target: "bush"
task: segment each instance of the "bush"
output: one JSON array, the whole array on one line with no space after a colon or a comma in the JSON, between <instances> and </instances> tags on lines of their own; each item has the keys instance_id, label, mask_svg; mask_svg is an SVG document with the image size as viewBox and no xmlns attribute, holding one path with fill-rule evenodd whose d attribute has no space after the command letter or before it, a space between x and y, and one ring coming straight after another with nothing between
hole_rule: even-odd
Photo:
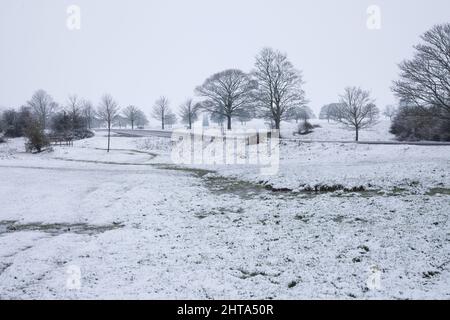
<instances>
[{"instance_id":1,"label":"bush","mask_svg":"<svg viewBox=\"0 0 450 320\"><path fill-rule=\"evenodd\" d=\"M42 127L37 120L32 120L26 128L24 132L27 139L25 146L27 152L41 152L45 147L49 146L49 140L44 131Z\"/></svg>"},{"instance_id":2,"label":"bush","mask_svg":"<svg viewBox=\"0 0 450 320\"><path fill-rule=\"evenodd\" d=\"M94 136L94 134L91 130L85 129L77 129L79 130L74 130L73 135L75 140L90 138Z\"/></svg>"},{"instance_id":3,"label":"bush","mask_svg":"<svg viewBox=\"0 0 450 320\"><path fill-rule=\"evenodd\" d=\"M24 135L24 130L27 125L32 119L32 114L30 109L26 107L22 107L18 112L12 109L11 110L7 110L2 113L2 120L1 118L2 126L4 131L4 135L11 138L20 137Z\"/></svg>"},{"instance_id":4,"label":"bush","mask_svg":"<svg viewBox=\"0 0 450 320\"><path fill-rule=\"evenodd\" d=\"M52 119L51 125L52 135L57 136L66 137L70 137L75 140L83 139L92 137L95 134L90 130L86 129L85 122L82 118L76 117L75 119L65 112L61 112L54 115Z\"/></svg>"},{"instance_id":5,"label":"bush","mask_svg":"<svg viewBox=\"0 0 450 320\"><path fill-rule=\"evenodd\" d=\"M295 133L295 134L304 135L308 134L312 132L314 127L312 124L307 121L304 121L298 125L297 130Z\"/></svg>"},{"instance_id":6,"label":"bush","mask_svg":"<svg viewBox=\"0 0 450 320\"><path fill-rule=\"evenodd\" d=\"M416 107L409 106L400 108L393 120L391 125L390 132L396 136L400 140L415 141L420 140L443 141L450 141L450 115L442 115L439 110L432 108L426 110Z\"/></svg>"}]
</instances>

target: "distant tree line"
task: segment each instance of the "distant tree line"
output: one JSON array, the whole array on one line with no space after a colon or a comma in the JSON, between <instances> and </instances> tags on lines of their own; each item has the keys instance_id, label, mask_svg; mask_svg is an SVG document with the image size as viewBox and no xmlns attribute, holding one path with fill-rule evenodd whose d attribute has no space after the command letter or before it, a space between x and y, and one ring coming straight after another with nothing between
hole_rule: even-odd
<instances>
[{"instance_id":1,"label":"distant tree line","mask_svg":"<svg viewBox=\"0 0 450 320\"><path fill-rule=\"evenodd\" d=\"M247 73L237 69L228 69L213 74L200 85L195 88L196 100L190 98L180 105L178 114L173 113L167 96L162 96L155 101L150 115L159 122L162 130L172 127L178 119L190 129L202 113L202 125L209 125L209 120L230 130L234 120L244 124L254 118L264 119L271 129L280 129L282 121L295 120L299 125L299 133L312 129L307 120L315 116L309 106L303 88L303 79L301 71L297 70L285 54L271 48L263 48L256 57L253 69ZM450 140L450 23L435 26L421 36L422 43L416 45L414 57L401 63L399 80L393 83L392 90L401 102L399 106L387 105L382 113L393 122L390 131L400 139ZM116 101L108 94L103 96L97 108L89 101L70 95L65 104L59 105L45 90L37 90L25 105L18 110L10 109L3 112L0 118L0 129L5 136L14 137L26 135L31 132L66 136L76 139L83 138L91 135L90 128L105 124L108 129L108 152L110 147L110 132L112 126L124 126L131 125L131 129L140 128L148 124L147 116L137 107L131 104L121 110ZM358 141L360 130L368 128L377 123L381 113L368 91L356 86L345 88L338 101L322 107L318 118L337 122L355 132L355 140ZM45 145L46 139L41 139Z\"/></svg>"},{"instance_id":2,"label":"distant tree line","mask_svg":"<svg viewBox=\"0 0 450 320\"><path fill-rule=\"evenodd\" d=\"M24 105L17 110L13 108L7 109L0 114L0 131L6 137L20 137L24 136L28 139L27 148L39 152L48 145L52 139L57 139L66 141L81 139L93 136L92 128L104 125L108 128L108 152L110 144L110 130L113 125L117 125L121 123L125 125L131 125L132 129L136 126L140 127L148 124L147 116L138 108L134 106L128 106L120 114L120 108L111 96L107 94L103 96L97 108L96 109L90 101L80 98L76 95L69 95L65 104L58 104L45 90L37 90L32 96L30 100Z\"/></svg>"},{"instance_id":3,"label":"distant tree line","mask_svg":"<svg viewBox=\"0 0 450 320\"><path fill-rule=\"evenodd\" d=\"M257 55L254 68L251 72L247 73L237 69L229 69L218 72L210 76L199 86L194 89L195 93L199 100L195 102L191 97L179 107L179 117L182 123L186 124L187 128L192 128L192 124L198 120L200 113L204 114L202 124L209 124L209 120L222 126L225 122L226 129L231 130L233 119L243 124L255 118L263 118L274 129L280 129L281 120L297 120L304 119L306 114L310 119L313 111L306 107L307 102L303 88L302 74L294 67L285 54L270 48L265 48ZM152 109L152 117L159 121L163 130L177 122L177 116L171 111L168 98L162 95L155 103Z\"/></svg>"}]
</instances>

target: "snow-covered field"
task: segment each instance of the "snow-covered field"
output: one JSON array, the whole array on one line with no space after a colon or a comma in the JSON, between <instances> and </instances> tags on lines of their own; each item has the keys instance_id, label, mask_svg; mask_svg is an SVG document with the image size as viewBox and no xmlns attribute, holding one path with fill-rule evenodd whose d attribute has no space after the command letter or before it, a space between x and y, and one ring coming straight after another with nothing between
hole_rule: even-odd
<instances>
[{"instance_id":1,"label":"snow-covered field","mask_svg":"<svg viewBox=\"0 0 450 320\"><path fill-rule=\"evenodd\" d=\"M363 298L450 298L450 175L450 146L391 146L286 142L281 148L280 172L276 175L263 177L252 166L182 168L171 165L169 139L113 137L111 153L105 152L106 138L99 134L93 138L75 142L75 147L54 147L54 151L35 155L23 153L23 140L15 139L0 145L0 298L216 298L252 298L271 299L336 298L340 299ZM310 192L316 186L338 186L349 188L362 186L359 192ZM268 190L261 183L294 191L275 192Z\"/></svg>"},{"instance_id":2,"label":"snow-covered field","mask_svg":"<svg viewBox=\"0 0 450 320\"><path fill-rule=\"evenodd\" d=\"M343 127L343 125L332 121L329 122L325 120L314 119L310 120L311 124L321 126L315 129L312 133L304 136L300 136L300 138L305 139L318 140L353 141L355 138L355 133L353 130L349 130ZM388 132L391 124L389 120L382 119L375 126L360 131L359 139L362 141L383 141L394 140L395 136ZM298 125L292 122L285 125L282 134L283 135L289 138L296 129Z\"/></svg>"},{"instance_id":3,"label":"snow-covered field","mask_svg":"<svg viewBox=\"0 0 450 320\"><path fill-rule=\"evenodd\" d=\"M346 128L343 125L336 122L318 119L312 119L308 121L313 125L317 125L320 127L315 128L312 133L305 135L294 135L299 125L302 121L297 122L293 121L283 121L281 125L281 136L286 139L293 138L297 138L307 140L322 140L345 141L353 141L355 138L355 132ZM382 119L372 127L360 131L359 139L362 141L385 141L394 140L395 136L389 132L391 122L387 119ZM267 127L263 120L259 119L254 119L244 124L237 122L233 122L233 128L248 129L250 128L255 129L265 128ZM200 121L196 124L201 126ZM154 129L159 129L159 127L155 127Z\"/></svg>"}]
</instances>

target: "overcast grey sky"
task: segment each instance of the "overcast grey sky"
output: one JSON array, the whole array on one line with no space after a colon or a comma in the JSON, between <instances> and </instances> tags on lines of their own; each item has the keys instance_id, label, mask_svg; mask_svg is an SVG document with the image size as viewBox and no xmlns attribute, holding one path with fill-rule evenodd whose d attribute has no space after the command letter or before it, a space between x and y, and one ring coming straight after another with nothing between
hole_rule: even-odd
<instances>
[{"instance_id":1,"label":"overcast grey sky","mask_svg":"<svg viewBox=\"0 0 450 320\"><path fill-rule=\"evenodd\" d=\"M227 68L239 68L247 72L252 68L255 56L262 47L269 46L285 52L297 68L303 71L306 93L312 108L317 111L324 104L335 101L346 85L357 85L370 90L380 107L396 101L390 91L391 81L397 77L397 62L412 55L412 46L418 42L420 35L434 24L450 21L450 0L396 0L384 1L346 0L342 1L256 0L149 0L145 1L77 0L0 0L0 107L17 107L25 103L36 89L43 88L59 102L64 104L68 94L76 93L97 103L102 93L111 93L122 107L133 103L148 112L159 95L167 95L174 109L187 98L193 96L193 89L211 74ZM66 27L67 7L73 4L81 8L81 29L71 31ZM368 5L378 5L381 10L381 30L371 30L366 27Z\"/></svg>"}]
</instances>

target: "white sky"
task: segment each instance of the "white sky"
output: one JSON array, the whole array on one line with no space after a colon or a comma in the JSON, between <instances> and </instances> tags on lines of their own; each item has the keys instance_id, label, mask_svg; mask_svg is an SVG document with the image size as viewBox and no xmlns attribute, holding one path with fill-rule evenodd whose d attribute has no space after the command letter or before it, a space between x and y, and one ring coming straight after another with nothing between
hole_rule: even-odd
<instances>
[{"instance_id":1,"label":"white sky","mask_svg":"<svg viewBox=\"0 0 450 320\"><path fill-rule=\"evenodd\" d=\"M254 57L262 47L269 46L287 53L294 65L303 71L306 93L312 108L317 112L323 104L336 101L346 85L358 85L370 91L380 107L396 101L390 91L391 82L398 76L397 63L412 55L412 46L418 42L420 35L434 24L450 21L450 0L394 0L387 1L343 0L339 1L259 0L144 0L140 1L82 0L0 0L0 107L17 107L25 103L36 89L46 89L59 103L65 103L68 94L75 93L97 104L102 93L111 93L122 107L133 103L148 112L159 95L167 95L174 109L187 98L193 96L193 89L211 74L229 68L239 68L247 72L253 67ZM74 4L81 8L81 30L71 31L66 27L67 7ZM381 8L381 30L368 30L366 8L374 3Z\"/></svg>"}]
</instances>

